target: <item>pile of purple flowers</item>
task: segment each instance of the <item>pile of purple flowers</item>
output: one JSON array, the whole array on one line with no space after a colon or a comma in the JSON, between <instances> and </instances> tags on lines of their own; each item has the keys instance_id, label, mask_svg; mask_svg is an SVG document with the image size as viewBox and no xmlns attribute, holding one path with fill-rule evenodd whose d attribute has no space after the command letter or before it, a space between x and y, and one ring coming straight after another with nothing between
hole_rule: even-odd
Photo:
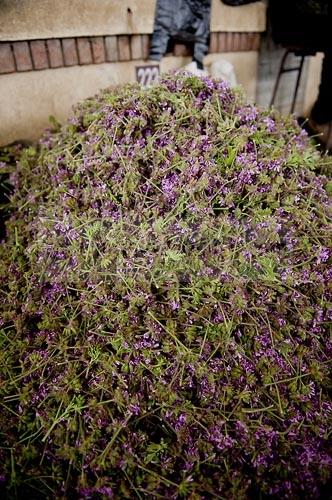
<instances>
[{"instance_id":1,"label":"pile of purple flowers","mask_svg":"<svg viewBox=\"0 0 332 500\"><path fill-rule=\"evenodd\" d=\"M290 117L283 118L273 111L261 111L246 103L224 83L187 75L167 77L156 86L145 90L133 85L102 94L81 104L69 124L46 134L36 149L28 148L10 176L15 189L12 199L12 215L7 224L7 240L1 245L0 404L0 488L10 497L103 499L110 498L187 498L192 500L216 498L319 498L327 494L331 473L331 339L327 330L331 317L329 283L331 279L329 221L330 210L328 177L318 174L331 160L320 157Z\"/></svg>"}]
</instances>

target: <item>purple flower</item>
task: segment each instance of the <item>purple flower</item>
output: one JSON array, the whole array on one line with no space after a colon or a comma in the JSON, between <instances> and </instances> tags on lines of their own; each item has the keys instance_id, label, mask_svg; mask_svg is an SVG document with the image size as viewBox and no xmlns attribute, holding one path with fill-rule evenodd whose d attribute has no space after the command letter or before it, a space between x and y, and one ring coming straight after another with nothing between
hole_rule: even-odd
<instances>
[{"instance_id":1,"label":"purple flower","mask_svg":"<svg viewBox=\"0 0 332 500\"><path fill-rule=\"evenodd\" d=\"M326 262L329 258L331 254L331 250L327 248L322 248L319 253L318 256L317 261L318 263L322 263Z\"/></svg>"}]
</instances>

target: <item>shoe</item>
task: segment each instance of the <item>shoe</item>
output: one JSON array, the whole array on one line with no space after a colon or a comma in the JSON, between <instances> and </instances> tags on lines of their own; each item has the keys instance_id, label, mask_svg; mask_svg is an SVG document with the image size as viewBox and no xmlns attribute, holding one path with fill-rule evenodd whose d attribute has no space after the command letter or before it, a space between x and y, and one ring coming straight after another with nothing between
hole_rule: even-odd
<instances>
[{"instance_id":1,"label":"shoe","mask_svg":"<svg viewBox=\"0 0 332 500\"><path fill-rule=\"evenodd\" d=\"M314 134L317 134L318 138L318 139L321 143L326 151L332 151L332 120L328 122L323 124L319 124L316 122L310 117L308 121L308 124L311 130L312 130Z\"/></svg>"},{"instance_id":2,"label":"shoe","mask_svg":"<svg viewBox=\"0 0 332 500\"><path fill-rule=\"evenodd\" d=\"M180 69L180 71L184 71L183 70L197 76L208 76L208 73L203 69L199 69L196 61L193 61Z\"/></svg>"}]
</instances>

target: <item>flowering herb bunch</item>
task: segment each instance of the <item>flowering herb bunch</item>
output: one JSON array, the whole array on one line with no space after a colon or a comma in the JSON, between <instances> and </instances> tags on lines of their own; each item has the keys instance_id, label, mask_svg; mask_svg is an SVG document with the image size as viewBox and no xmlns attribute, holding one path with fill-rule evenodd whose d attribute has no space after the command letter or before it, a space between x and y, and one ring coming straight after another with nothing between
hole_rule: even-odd
<instances>
[{"instance_id":1,"label":"flowering herb bunch","mask_svg":"<svg viewBox=\"0 0 332 500\"><path fill-rule=\"evenodd\" d=\"M7 239L1 249L1 413L1 439L0 456L1 486L10 498L29 493L34 498L186 498L190 499L231 498L322 498L331 477L331 339L328 332L331 269L329 180L317 172L331 160L320 157L290 117L283 118L273 111L259 111L223 82L186 75L169 76L148 90L132 85L104 93L79 105L72 121L45 135L36 150L28 147L10 177L15 189L12 199L13 214L7 224Z\"/></svg>"}]
</instances>

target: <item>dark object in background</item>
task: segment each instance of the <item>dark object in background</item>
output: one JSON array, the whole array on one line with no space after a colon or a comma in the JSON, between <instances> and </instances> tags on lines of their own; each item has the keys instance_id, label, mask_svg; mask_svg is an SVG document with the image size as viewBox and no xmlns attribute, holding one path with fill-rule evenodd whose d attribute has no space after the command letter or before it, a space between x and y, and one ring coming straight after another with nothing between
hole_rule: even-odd
<instances>
[{"instance_id":1,"label":"dark object in background","mask_svg":"<svg viewBox=\"0 0 332 500\"><path fill-rule=\"evenodd\" d=\"M23 149L29 146L29 144L17 141L9 145L0 148L0 243L6 236L5 221L10 217L9 198L13 190L13 189L10 183L10 176L9 171L14 168L22 153Z\"/></svg>"},{"instance_id":2,"label":"dark object in background","mask_svg":"<svg viewBox=\"0 0 332 500\"><path fill-rule=\"evenodd\" d=\"M193 58L197 63L199 68L203 66L203 58L208 50L208 46L210 23L210 18L211 0L157 0L154 29L150 51L149 58L153 60L160 60L167 50L168 44L171 39L193 45Z\"/></svg>"},{"instance_id":3,"label":"dark object in background","mask_svg":"<svg viewBox=\"0 0 332 500\"><path fill-rule=\"evenodd\" d=\"M321 81L319 89L319 94L316 102L312 110L311 117L319 124L325 123L332 120L332 49L326 49L322 67Z\"/></svg>"},{"instance_id":4,"label":"dark object in background","mask_svg":"<svg viewBox=\"0 0 332 500\"><path fill-rule=\"evenodd\" d=\"M259 1L260 0L222 0L223 3L230 6L240 6Z\"/></svg>"},{"instance_id":5,"label":"dark object in background","mask_svg":"<svg viewBox=\"0 0 332 500\"><path fill-rule=\"evenodd\" d=\"M284 46L299 48L313 52L322 51L331 46L331 15L329 11L332 8L329 6L330 0L270 0L269 7L272 31L272 36L274 41Z\"/></svg>"},{"instance_id":6,"label":"dark object in background","mask_svg":"<svg viewBox=\"0 0 332 500\"><path fill-rule=\"evenodd\" d=\"M308 124L309 132L320 136L320 141L326 150L332 150L332 40L331 32L332 22L331 10L332 10L331 0L292 0L270 0L270 15L273 40L281 45L303 57L307 55L313 55L317 52L324 52L324 58L318 97L311 113Z\"/></svg>"},{"instance_id":7,"label":"dark object in background","mask_svg":"<svg viewBox=\"0 0 332 500\"><path fill-rule=\"evenodd\" d=\"M313 129L314 133L319 134L321 142L326 149L332 153L332 49L330 48L325 50L324 58L322 66L321 80L317 99L311 111L311 115L309 119L309 126Z\"/></svg>"}]
</instances>

